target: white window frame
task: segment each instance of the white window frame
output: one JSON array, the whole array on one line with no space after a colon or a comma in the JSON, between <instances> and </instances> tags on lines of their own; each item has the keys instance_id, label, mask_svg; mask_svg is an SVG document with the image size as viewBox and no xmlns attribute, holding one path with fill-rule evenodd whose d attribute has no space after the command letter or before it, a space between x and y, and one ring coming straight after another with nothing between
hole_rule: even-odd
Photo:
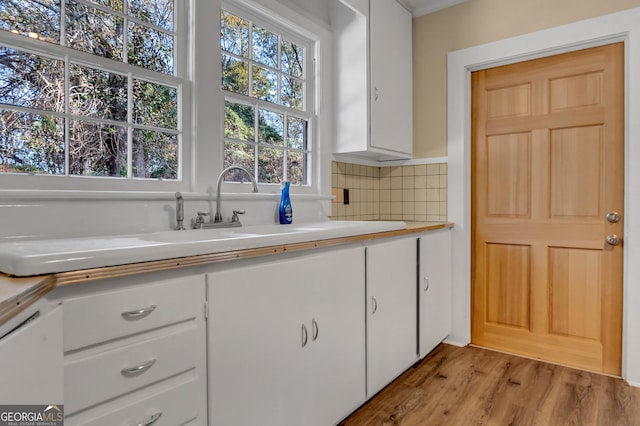
<instances>
[{"instance_id":1,"label":"white window frame","mask_svg":"<svg viewBox=\"0 0 640 426\"><path fill-rule=\"evenodd\" d=\"M180 36L176 44L177 51L175 77L181 80L179 107L182 136L181 141L182 181L165 181L137 180L117 178L12 174L0 174L0 191L28 191L31 197L65 197L73 191L87 195L105 193L110 197L129 199L144 191L149 196L172 197L175 190L195 195L214 194L216 180L222 168L224 140L224 111L220 64L220 9L229 5L221 0L176 0L176 14L180 8L182 19L176 18L175 31ZM312 41L315 60L313 84L315 92L312 103L314 114L309 126L314 154L309 164L309 186L291 188L293 196L305 195L323 201L325 210L330 208L331 181L332 139L331 101L332 79L331 49L332 37L330 29L327 25L303 15L277 0L234 0L234 4L239 4L288 28ZM48 43L35 45L26 37L0 30L0 41L8 45L45 54L62 47ZM245 193L251 197L249 184L223 183L223 193ZM266 193L277 192L273 184L261 184L259 198L264 198Z\"/></svg>"},{"instance_id":2,"label":"white window frame","mask_svg":"<svg viewBox=\"0 0 640 426\"><path fill-rule=\"evenodd\" d=\"M177 180L156 180L130 177L57 175L14 173L0 173L0 189L53 191L58 190L121 191L187 191L191 188L192 163L191 126L187 124L191 118L190 109L191 84L187 77L189 73L189 21L190 1L174 0L174 25L175 41L174 76L148 70L138 66L108 59L64 46L64 33L61 32L62 43L52 43L35 39L0 29L0 44L13 49L63 61L66 68L72 63L172 87L177 90L178 120L176 131L179 149L179 170ZM75 117L67 112L61 113L14 107L11 109L51 116L75 119L84 117ZM117 125L124 125L131 128L133 118L130 113L126 122L121 122L85 117L93 122ZM99 10L105 10L99 4L87 3ZM152 127L135 125L135 127L152 130L158 130ZM65 143L68 144L68 134L65 134ZM65 80L69 78L67 70ZM156 28L150 23L150 28ZM122 15L116 11L115 15Z\"/></svg>"},{"instance_id":3,"label":"white window frame","mask_svg":"<svg viewBox=\"0 0 640 426\"><path fill-rule=\"evenodd\" d=\"M302 185L296 185L291 187L299 189L314 187L314 165L317 154L316 143L316 133L314 127L316 120L316 106L315 99L317 87L315 66L317 53L314 40L303 33L297 27L280 16L275 16L271 10L268 14L246 4L233 1L223 1L221 9L225 11L282 37L288 41L304 48L303 79L305 83L303 97L303 110L298 110L279 104L222 89L224 97L221 101L223 110L226 101L256 107L256 113L258 108L276 112L284 115L285 131L283 139L284 146L283 167L284 175L283 180L288 179L286 160L288 151L300 151L287 148L286 121L287 114L307 120L307 146L302 152L308 155L305 172L307 176L306 182ZM250 45L248 58L231 54L230 56L248 62L250 77L252 65L265 66L253 59ZM256 128L254 141L243 141L229 140L229 142L242 142L259 147L267 146L258 142L259 136L257 130L258 120L255 121ZM264 191L269 191L279 187L280 183L260 183ZM224 145L226 140L223 129L223 139L222 146L223 154L220 160L221 168L224 161ZM253 171L256 179L258 178L257 152ZM251 80L249 76L249 94L251 91ZM220 55L228 54L220 49ZM284 75L281 71L277 70L279 76ZM251 26L248 34L251 39ZM280 90L277 95L279 101L280 95ZM234 183L226 182L231 185ZM281 147L272 147L278 149Z\"/></svg>"}]
</instances>

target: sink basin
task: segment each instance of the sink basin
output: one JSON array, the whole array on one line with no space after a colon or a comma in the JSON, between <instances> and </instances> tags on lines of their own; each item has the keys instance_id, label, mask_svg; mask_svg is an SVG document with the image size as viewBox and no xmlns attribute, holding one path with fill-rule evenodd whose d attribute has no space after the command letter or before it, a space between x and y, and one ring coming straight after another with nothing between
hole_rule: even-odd
<instances>
[{"instance_id":1,"label":"sink basin","mask_svg":"<svg viewBox=\"0 0 640 426\"><path fill-rule=\"evenodd\" d=\"M402 222L336 221L323 221L288 225L277 224L178 231L164 231L141 234L85 237L0 243L0 271L10 275L27 276L103 267L224 252L299 243L403 229L407 226Z\"/></svg>"},{"instance_id":2,"label":"sink basin","mask_svg":"<svg viewBox=\"0 0 640 426\"><path fill-rule=\"evenodd\" d=\"M239 228L234 230L226 229L200 229L181 231L170 231L156 232L148 234L141 234L140 239L148 241L152 241L166 243L204 242L218 241L239 238L246 238L259 236L256 234L243 231Z\"/></svg>"}]
</instances>

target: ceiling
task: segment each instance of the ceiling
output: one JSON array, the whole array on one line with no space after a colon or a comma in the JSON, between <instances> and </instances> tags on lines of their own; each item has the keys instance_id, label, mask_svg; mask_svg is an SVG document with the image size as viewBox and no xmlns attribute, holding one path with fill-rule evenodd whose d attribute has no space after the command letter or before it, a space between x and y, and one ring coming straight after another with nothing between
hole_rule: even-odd
<instances>
[{"instance_id":1,"label":"ceiling","mask_svg":"<svg viewBox=\"0 0 640 426\"><path fill-rule=\"evenodd\" d=\"M413 16L416 17L428 14L436 11L442 9L461 3L465 2L467 0L398 0L402 3L411 11Z\"/></svg>"},{"instance_id":2,"label":"ceiling","mask_svg":"<svg viewBox=\"0 0 640 426\"><path fill-rule=\"evenodd\" d=\"M277 0L278 2L283 3L302 14L330 25L330 0ZM401 3L412 13L413 17L419 17L466 1L468 0L397 0Z\"/></svg>"}]
</instances>

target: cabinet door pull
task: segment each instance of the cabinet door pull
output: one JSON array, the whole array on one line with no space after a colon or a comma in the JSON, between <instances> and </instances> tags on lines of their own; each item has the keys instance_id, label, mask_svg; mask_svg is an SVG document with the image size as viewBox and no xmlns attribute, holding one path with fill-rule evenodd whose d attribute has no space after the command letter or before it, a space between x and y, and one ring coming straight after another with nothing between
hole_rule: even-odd
<instances>
[{"instance_id":1,"label":"cabinet door pull","mask_svg":"<svg viewBox=\"0 0 640 426\"><path fill-rule=\"evenodd\" d=\"M424 292L427 292L429 290L430 286L430 281L428 277L424 277L424 284L425 284L424 288Z\"/></svg>"},{"instance_id":2,"label":"cabinet door pull","mask_svg":"<svg viewBox=\"0 0 640 426\"><path fill-rule=\"evenodd\" d=\"M162 413L163 412L160 412L153 414L146 422L140 423L136 426L150 426L153 424L161 417Z\"/></svg>"},{"instance_id":3,"label":"cabinet door pull","mask_svg":"<svg viewBox=\"0 0 640 426\"><path fill-rule=\"evenodd\" d=\"M143 364L135 367L122 369L121 372L123 376L128 377L134 377L139 375L145 372L149 369L155 364L156 361L157 360L153 359Z\"/></svg>"},{"instance_id":4,"label":"cabinet door pull","mask_svg":"<svg viewBox=\"0 0 640 426\"><path fill-rule=\"evenodd\" d=\"M157 306L158 305L151 305L151 306L137 310L130 311L121 313L122 317L126 319L131 320L139 319L145 317L155 310Z\"/></svg>"},{"instance_id":5,"label":"cabinet door pull","mask_svg":"<svg viewBox=\"0 0 640 426\"><path fill-rule=\"evenodd\" d=\"M372 297L372 314L375 314L377 311L378 306L377 303L377 299L374 297Z\"/></svg>"},{"instance_id":6,"label":"cabinet door pull","mask_svg":"<svg viewBox=\"0 0 640 426\"><path fill-rule=\"evenodd\" d=\"M308 332L306 327L303 323L302 325L302 345L303 349L307 344L308 340Z\"/></svg>"},{"instance_id":7,"label":"cabinet door pull","mask_svg":"<svg viewBox=\"0 0 640 426\"><path fill-rule=\"evenodd\" d=\"M312 319L312 341L316 341L317 337L318 339L319 332L319 328L316 320L314 319Z\"/></svg>"}]
</instances>

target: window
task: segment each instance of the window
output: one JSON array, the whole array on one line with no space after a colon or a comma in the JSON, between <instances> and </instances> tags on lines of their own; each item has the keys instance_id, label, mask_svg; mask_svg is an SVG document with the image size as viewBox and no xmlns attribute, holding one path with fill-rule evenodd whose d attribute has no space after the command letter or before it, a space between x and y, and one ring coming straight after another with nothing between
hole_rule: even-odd
<instances>
[{"instance_id":1,"label":"window","mask_svg":"<svg viewBox=\"0 0 640 426\"><path fill-rule=\"evenodd\" d=\"M225 94L224 155L224 167L238 163L254 173L258 183L276 184L288 179L293 185L309 185L311 157L310 143L313 89L311 82L313 60L311 43L272 22L249 18L240 13L231 13L222 9L221 16L222 85ZM226 177L227 181L241 181L244 175L229 173Z\"/></svg>"},{"instance_id":2,"label":"window","mask_svg":"<svg viewBox=\"0 0 640 426\"><path fill-rule=\"evenodd\" d=\"M117 177L123 179L156 179L177 180L181 179L181 110L179 106L183 82L179 51L184 42L176 29L177 16L184 12L174 9L173 0L3 0L0 4L0 172L71 176Z\"/></svg>"}]
</instances>

